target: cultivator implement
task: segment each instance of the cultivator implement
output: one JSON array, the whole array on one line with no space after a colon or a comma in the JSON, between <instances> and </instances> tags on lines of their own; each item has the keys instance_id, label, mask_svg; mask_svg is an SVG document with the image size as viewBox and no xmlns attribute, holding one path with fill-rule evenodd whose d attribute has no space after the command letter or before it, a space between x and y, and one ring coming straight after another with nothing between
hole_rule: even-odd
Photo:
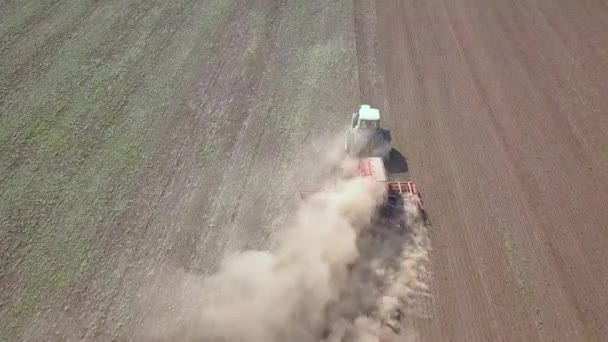
<instances>
[{"instance_id":1,"label":"cultivator implement","mask_svg":"<svg viewBox=\"0 0 608 342\"><path fill-rule=\"evenodd\" d=\"M389 213L395 210L403 210L405 200L414 201L418 208L420 214L425 222L427 222L426 211L423 205L422 198L414 182L408 181L388 181L383 160L377 157L372 158L365 158L358 161L357 174L360 177L370 177L377 182L384 183L386 187L385 197L380 209L382 213ZM299 191L300 197L303 199L312 194L321 191L334 189L333 185L316 188L312 187L302 188Z\"/></svg>"},{"instance_id":2,"label":"cultivator implement","mask_svg":"<svg viewBox=\"0 0 608 342\"><path fill-rule=\"evenodd\" d=\"M389 201L394 202L402 203L402 198L409 197L416 201L419 210L422 215L426 217L426 211L424 207L421 195L418 191L414 182L408 181L403 182L399 181L388 182L387 188L389 199Z\"/></svg>"}]
</instances>

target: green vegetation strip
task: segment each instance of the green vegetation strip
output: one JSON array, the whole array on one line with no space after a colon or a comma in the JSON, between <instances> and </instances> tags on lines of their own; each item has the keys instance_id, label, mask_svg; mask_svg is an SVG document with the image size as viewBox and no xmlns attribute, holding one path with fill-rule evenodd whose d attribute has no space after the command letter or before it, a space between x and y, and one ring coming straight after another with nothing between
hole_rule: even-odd
<instances>
[{"instance_id":1,"label":"green vegetation strip","mask_svg":"<svg viewBox=\"0 0 608 342\"><path fill-rule=\"evenodd\" d=\"M4 147L0 153L0 231L1 245L0 277L18 286L0 308L0 336L13 337L20 333L24 319L61 301L69 290L92 273L100 271L100 259L94 248L95 238L108 220L129 207L122 199L138 186L138 174L147 161L146 148L157 134L166 111L189 63L198 56L201 40L214 41L215 34L225 23L234 5L233 1L215 0L202 5L195 1L169 2L155 6L143 3L136 6L114 2L103 4L78 26L79 32L65 36L47 68L36 75L29 75L14 89L4 89L0 101L0 144ZM0 67L4 74L10 61L2 61ZM129 8L128 13L118 12Z\"/></svg>"}]
</instances>

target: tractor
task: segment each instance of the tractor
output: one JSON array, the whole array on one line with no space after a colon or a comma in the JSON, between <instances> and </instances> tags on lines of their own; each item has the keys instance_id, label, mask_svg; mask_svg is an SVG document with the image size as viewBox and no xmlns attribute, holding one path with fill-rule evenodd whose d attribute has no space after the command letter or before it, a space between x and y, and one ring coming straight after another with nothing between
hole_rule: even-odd
<instances>
[{"instance_id":1,"label":"tractor","mask_svg":"<svg viewBox=\"0 0 608 342\"><path fill-rule=\"evenodd\" d=\"M363 103L357 113L352 113L351 125L346 134L345 150L347 154L358 158L375 157L380 157L386 162L390 158L391 144L390 132L381 128L380 110Z\"/></svg>"}]
</instances>

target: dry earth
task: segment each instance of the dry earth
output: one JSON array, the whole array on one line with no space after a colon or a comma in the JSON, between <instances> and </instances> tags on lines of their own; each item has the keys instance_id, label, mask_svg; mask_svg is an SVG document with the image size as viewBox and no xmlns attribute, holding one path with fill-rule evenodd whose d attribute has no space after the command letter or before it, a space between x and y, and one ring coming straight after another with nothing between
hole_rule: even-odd
<instances>
[{"instance_id":1,"label":"dry earth","mask_svg":"<svg viewBox=\"0 0 608 342\"><path fill-rule=\"evenodd\" d=\"M431 215L431 300L416 302L418 314L410 320L420 340L605 340L608 312L608 212L604 209L608 201L608 82L608 9L602 1L544 1L486 2L478 0L408 1L223 1L62 1L0 1L0 340L122 340L139 335L146 318L166 314L153 305L161 297L181 295L175 288L190 276L214 273L223 254L244 248L265 247L290 208L291 191L314 175L326 142L342 132L361 100L381 108L398 152L393 170L417 181Z\"/></svg>"},{"instance_id":2,"label":"dry earth","mask_svg":"<svg viewBox=\"0 0 608 342\"><path fill-rule=\"evenodd\" d=\"M605 2L530 1L492 2L472 0L402 1L377 1L379 43L386 76L388 126L394 131L398 146L406 157L411 177L418 182L425 196L433 225L430 232L432 244L432 320L420 320L418 328L422 340L506 341L602 341L608 337L608 213L608 96L608 9Z\"/></svg>"}]
</instances>

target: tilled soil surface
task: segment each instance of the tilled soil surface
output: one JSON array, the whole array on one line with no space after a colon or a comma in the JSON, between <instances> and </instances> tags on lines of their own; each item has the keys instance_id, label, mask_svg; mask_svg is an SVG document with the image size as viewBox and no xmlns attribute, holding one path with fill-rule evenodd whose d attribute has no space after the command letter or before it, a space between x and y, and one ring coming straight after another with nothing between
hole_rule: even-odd
<instances>
[{"instance_id":1,"label":"tilled soil surface","mask_svg":"<svg viewBox=\"0 0 608 342\"><path fill-rule=\"evenodd\" d=\"M608 336L608 213L605 209L608 199L608 82L608 9L603 2L530 1L490 2L472 0L377 1L380 54L385 68L389 107L385 109L387 125L393 132L397 146L406 158L410 176L419 184L432 220L429 234L433 245L431 256L433 277L431 319L419 321L418 331L422 340L507 341L523 340L600 341Z\"/></svg>"}]
</instances>

